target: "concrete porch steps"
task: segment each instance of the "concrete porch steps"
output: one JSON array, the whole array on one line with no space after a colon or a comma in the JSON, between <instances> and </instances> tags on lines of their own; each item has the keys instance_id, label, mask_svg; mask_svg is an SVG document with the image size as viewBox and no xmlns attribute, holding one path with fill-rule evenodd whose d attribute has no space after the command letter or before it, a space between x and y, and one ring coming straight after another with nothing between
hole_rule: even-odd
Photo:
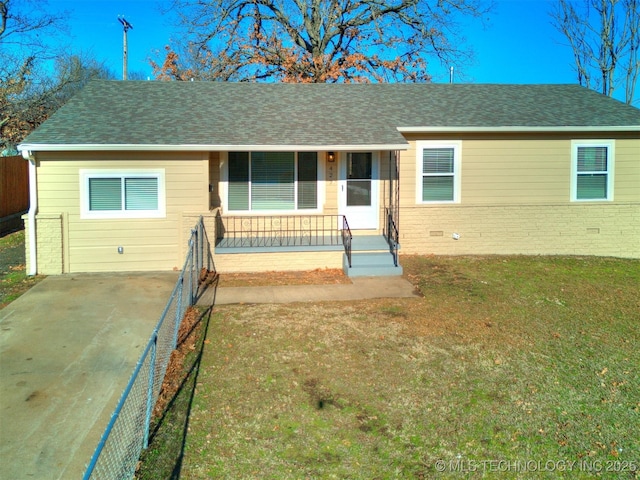
<instances>
[{"instance_id":1,"label":"concrete porch steps","mask_svg":"<svg viewBox=\"0 0 640 480\"><path fill-rule=\"evenodd\" d=\"M340 268L341 263L346 276L353 277L378 276L400 276L403 272L402 267L393 265L393 258L383 234L363 234L355 233L352 238L352 267L349 268L341 238L339 242L321 237L306 237L304 242L279 245L272 237L246 239L234 242L223 239L216 244L214 251L214 260L219 271L256 271L255 267L267 265L268 270L291 270L294 263L302 265L298 269L331 268ZM309 257L308 252L314 252L313 257Z\"/></svg>"},{"instance_id":2,"label":"concrete porch steps","mask_svg":"<svg viewBox=\"0 0 640 480\"><path fill-rule=\"evenodd\" d=\"M383 236L379 235L375 235L359 236L357 235L352 237L352 265L349 269L348 260L346 254L343 255L343 270L347 276L352 277L377 276L402 276L403 270L399 264L396 268L393 261L393 257L389 250L389 246Z\"/></svg>"},{"instance_id":3,"label":"concrete porch steps","mask_svg":"<svg viewBox=\"0 0 640 480\"><path fill-rule=\"evenodd\" d=\"M345 253L343 260L343 270L347 276L352 277L375 276L400 276L404 272L401 266L394 267L392 253L383 253L367 252L365 253L352 253L352 265L349 269L347 258Z\"/></svg>"}]
</instances>

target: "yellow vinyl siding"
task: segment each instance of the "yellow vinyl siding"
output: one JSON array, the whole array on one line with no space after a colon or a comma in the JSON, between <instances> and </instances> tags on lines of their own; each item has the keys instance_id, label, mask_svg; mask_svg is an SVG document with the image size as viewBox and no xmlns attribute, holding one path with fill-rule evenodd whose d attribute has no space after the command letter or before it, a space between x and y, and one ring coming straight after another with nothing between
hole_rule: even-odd
<instances>
[{"instance_id":1,"label":"yellow vinyl siding","mask_svg":"<svg viewBox=\"0 0 640 480\"><path fill-rule=\"evenodd\" d=\"M569 200L570 174L570 142L562 140L462 140L461 178L461 205L479 205L547 203L564 202ZM420 173L413 141L409 150L402 152L401 187L401 206L416 205L416 186L415 175Z\"/></svg>"},{"instance_id":2,"label":"yellow vinyl siding","mask_svg":"<svg viewBox=\"0 0 640 480\"><path fill-rule=\"evenodd\" d=\"M640 202L640 138L636 139L617 139L615 145L615 169L614 184L615 188L614 197L614 202Z\"/></svg>"},{"instance_id":3,"label":"yellow vinyl siding","mask_svg":"<svg viewBox=\"0 0 640 480\"><path fill-rule=\"evenodd\" d=\"M463 142L462 153L462 182L461 203L467 205L479 205L547 203L567 201L570 183L570 164L562 160L570 157L570 146L563 141L517 140L470 140Z\"/></svg>"},{"instance_id":4,"label":"yellow vinyl siding","mask_svg":"<svg viewBox=\"0 0 640 480\"><path fill-rule=\"evenodd\" d=\"M211 187L210 198L210 208L212 209L221 207L221 200L219 190L219 183L221 178L220 165L220 152L210 152L209 157L209 183Z\"/></svg>"},{"instance_id":5,"label":"yellow vinyl siding","mask_svg":"<svg viewBox=\"0 0 640 480\"><path fill-rule=\"evenodd\" d=\"M606 255L640 258L640 139L624 134L617 136L599 132L588 138L615 139L614 180L613 202L571 202L571 189L572 135L524 135L520 139L513 135L489 135L447 136L448 140L457 139L462 141L462 162L461 202L456 205L421 205L416 202L416 176L419 172L415 148L415 140L438 138L411 136L409 150L401 153L400 243L402 253L435 254L543 254ZM461 235L458 241L453 239L453 233Z\"/></svg>"},{"instance_id":6,"label":"yellow vinyl siding","mask_svg":"<svg viewBox=\"0 0 640 480\"><path fill-rule=\"evenodd\" d=\"M64 259L64 272L109 271L140 271L169 270L181 266L183 262L182 233L182 214L186 211L208 211L208 154L199 152L176 153L154 152L109 152L96 154L61 152L53 154L38 154L39 165L37 173L39 210L39 215L64 214L68 233L63 240L63 251L68 258ZM166 218L138 219L80 219L80 169L97 170L112 170L117 173L127 170L163 169L165 178ZM38 234L38 249L47 249L50 242L44 235ZM39 267L40 273L63 273L52 271L45 271L46 263ZM118 246L123 247L124 253L118 254Z\"/></svg>"},{"instance_id":7,"label":"yellow vinyl siding","mask_svg":"<svg viewBox=\"0 0 640 480\"><path fill-rule=\"evenodd\" d=\"M584 254L640 257L640 140L635 133L614 135L598 132L592 136L564 134L518 134L408 135L409 149L400 153L400 240L402 253L437 254ZM48 152L37 153L38 214L37 219L39 273L50 274L87 271L167 270L182 267L188 235L198 217L220 206L221 165L227 155L215 152ZM150 219L80 219L80 169L113 169L114 173L136 169L165 170L166 217ZM462 143L460 204L418 204L416 188L419 170L415 146L417 140L457 140ZM579 138L615 139L614 201L576 204L570 200L572 150L571 141ZM231 268L235 271L339 267L338 260L322 255L292 259L294 255L284 253L267 256L233 256L235 265L231 266L231 256L215 257L220 271ZM325 152L319 152L318 208L321 215L338 214L339 161L328 163ZM384 207L389 203L389 152L380 152L380 231L385 224ZM210 241L215 241L214 211L205 218ZM124 254L117 253L118 245L124 248ZM461 235L459 241L452 238L454 233Z\"/></svg>"},{"instance_id":8,"label":"yellow vinyl siding","mask_svg":"<svg viewBox=\"0 0 640 480\"><path fill-rule=\"evenodd\" d=\"M524 138L496 138L488 135L485 139L476 135L471 138L454 137L462 140L461 205L505 205L554 204L570 202L571 171L571 141L574 137L570 135L563 137L553 136L549 138L528 135ZM615 140L615 156L614 201L639 201L640 192L640 139L620 138ZM412 136L409 150L401 152L401 206L416 205L416 175L420 173L416 157L415 140L428 138ZM615 138L598 132L598 138Z\"/></svg>"},{"instance_id":9,"label":"yellow vinyl siding","mask_svg":"<svg viewBox=\"0 0 640 480\"><path fill-rule=\"evenodd\" d=\"M399 169L400 184L399 199L400 206L412 206L416 205L417 194L416 191L416 178L419 174L416 156L416 141L411 141L408 149L400 152Z\"/></svg>"},{"instance_id":10,"label":"yellow vinyl siding","mask_svg":"<svg viewBox=\"0 0 640 480\"><path fill-rule=\"evenodd\" d=\"M339 170L338 154L336 153L336 160L333 162L328 162L326 152L320 152L319 155L320 162L324 161L324 176L320 178L318 185L320 201L324 203L318 206L323 214L334 215L338 213L338 192Z\"/></svg>"}]
</instances>

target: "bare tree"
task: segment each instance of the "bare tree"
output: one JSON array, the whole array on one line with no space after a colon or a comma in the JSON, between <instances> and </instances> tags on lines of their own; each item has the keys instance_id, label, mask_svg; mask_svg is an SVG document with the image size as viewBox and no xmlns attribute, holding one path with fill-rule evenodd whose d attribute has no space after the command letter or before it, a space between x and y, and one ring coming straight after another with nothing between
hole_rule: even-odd
<instances>
[{"instance_id":1,"label":"bare tree","mask_svg":"<svg viewBox=\"0 0 640 480\"><path fill-rule=\"evenodd\" d=\"M90 80L94 78L115 79L117 74L107 68L105 64L87 55L77 55L71 54L56 58L52 71L45 74L27 75L20 78L24 81L18 86L16 82L7 84L7 89L0 85L0 107L3 112L3 118L0 127L0 138L6 146L16 145L64 104Z\"/></svg>"},{"instance_id":2,"label":"bare tree","mask_svg":"<svg viewBox=\"0 0 640 480\"><path fill-rule=\"evenodd\" d=\"M60 36L66 31L63 20L65 13L51 13L47 6L47 2L42 0L0 0L0 85L0 150L11 149L64 103L92 77L115 78L115 74L89 55L68 53Z\"/></svg>"},{"instance_id":3,"label":"bare tree","mask_svg":"<svg viewBox=\"0 0 640 480\"><path fill-rule=\"evenodd\" d=\"M640 71L640 59L638 52L640 45L640 0L559 0L551 14L553 25L567 40L573 52L579 84L611 96L621 85L624 89L625 102L629 104L633 104Z\"/></svg>"},{"instance_id":4,"label":"bare tree","mask_svg":"<svg viewBox=\"0 0 640 480\"><path fill-rule=\"evenodd\" d=\"M482 17L491 7L478 0L173 0L173 9L179 14L184 32L184 42L168 48L163 63L152 63L157 79L272 80L300 82L426 81L430 79L426 64L431 59L447 63L467 61L471 53L461 47L463 40L460 35L459 21L471 17Z\"/></svg>"},{"instance_id":5,"label":"bare tree","mask_svg":"<svg viewBox=\"0 0 640 480\"><path fill-rule=\"evenodd\" d=\"M46 10L46 2L29 0L0 0L0 70L0 147L13 143L21 137L18 133L23 122L18 116L17 106L33 83L36 69L41 61L50 59L54 51L48 49L45 38L54 35L61 26L62 14L58 15L50 13Z\"/></svg>"},{"instance_id":6,"label":"bare tree","mask_svg":"<svg viewBox=\"0 0 640 480\"><path fill-rule=\"evenodd\" d=\"M2 0L0 3L0 41L3 45L10 44L21 46L28 46L31 50L35 47L42 48L44 44L40 34L43 30L46 31L55 26L59 26L63 15L48 13L46 7L46 1L38 0Z\"/></svg>"}]
</instances>

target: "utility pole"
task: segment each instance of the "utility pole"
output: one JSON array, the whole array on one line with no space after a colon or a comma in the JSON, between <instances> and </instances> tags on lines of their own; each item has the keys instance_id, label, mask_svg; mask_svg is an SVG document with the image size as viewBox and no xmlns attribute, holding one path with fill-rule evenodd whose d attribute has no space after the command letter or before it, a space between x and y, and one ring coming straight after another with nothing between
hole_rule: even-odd
<instances>
[{"instance_id":1,"label":"utility pole","mask_svg":"<svg viewBox=\"0 0 640 480\"><path fill-rule=\"evenodd\" d=\"M133 29L133 26L122 16L118 16L118 20L123 26L123 80L127 80L127 66L128 60L127 39L127 33L129 29Z\"/></svg>"}]
</instances>

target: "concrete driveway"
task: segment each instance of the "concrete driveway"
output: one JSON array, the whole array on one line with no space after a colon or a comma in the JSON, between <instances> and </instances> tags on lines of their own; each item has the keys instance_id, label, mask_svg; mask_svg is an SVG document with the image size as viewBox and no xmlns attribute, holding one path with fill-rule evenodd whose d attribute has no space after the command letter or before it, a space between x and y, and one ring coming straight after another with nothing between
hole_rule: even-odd
<instances>
[{"instance_id":1,"label":"concrete driveway","mask_svg":"<svg viewBox=\"0 0 640 480\"><path fill-rule=\"evenodd\" d=\"M140 356L170 296L178 277L178 272L137 274L79 274L48 277L0 312L0 479L69 479L81 477Z\"/></svg>"}]
</instances>

